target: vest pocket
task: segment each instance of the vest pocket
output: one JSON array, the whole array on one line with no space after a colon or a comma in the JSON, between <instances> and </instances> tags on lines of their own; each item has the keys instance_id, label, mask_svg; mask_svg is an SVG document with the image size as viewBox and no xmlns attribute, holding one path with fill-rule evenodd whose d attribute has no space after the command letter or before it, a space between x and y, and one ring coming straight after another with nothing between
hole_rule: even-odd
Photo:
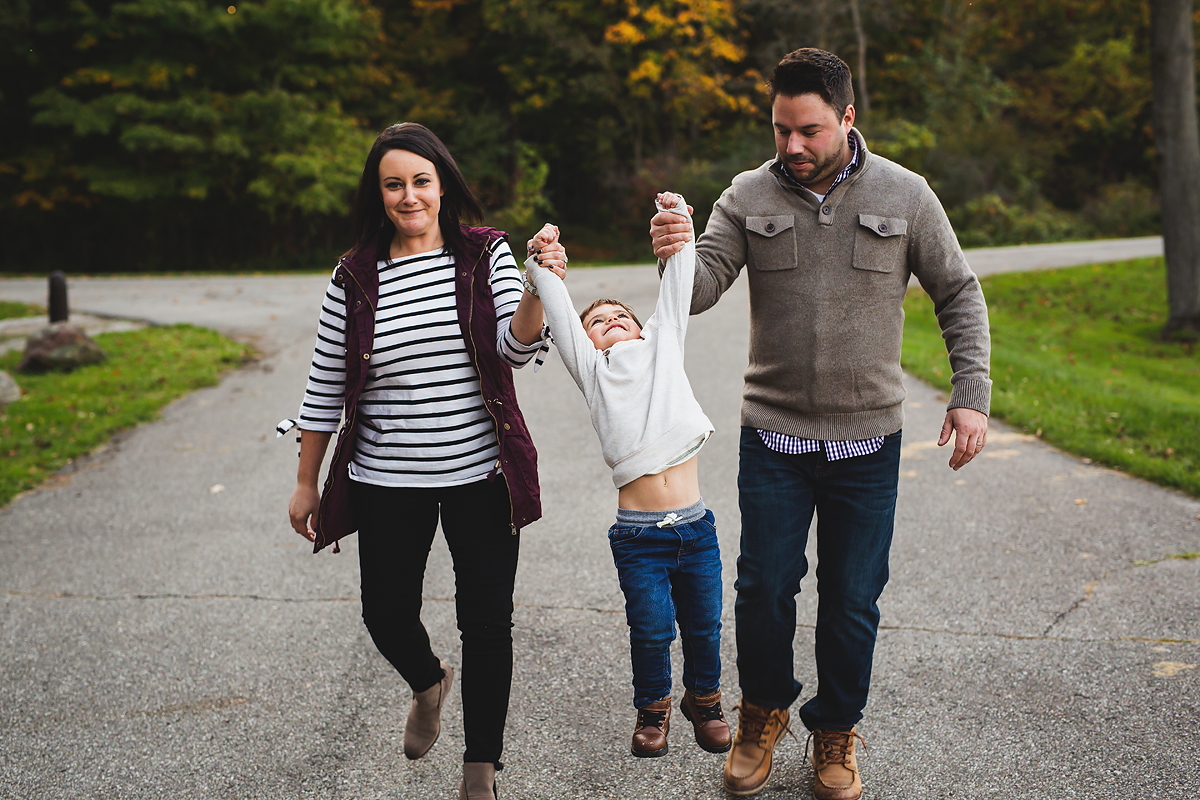
<instances>
[{"instance_id":1,"label":"vest pocket","mask_svg":"<svg viewBox=\"0 0 1200 800\"><path fill-rule=\"evenodd\" d=\"M797 264L795 229L795 217L791 215L761 217L746 217L745 224L748 247L748 266L761 271L773 271L794 269Z\"/></svg>"},{"instance_id":2,"label":"vest pocket","mask_svg":"<svg viewBox=\"0 0 1200 800\"><path fill-rule=\"evenodd\" d=\"M904 251L907 229L907 219L865 214L859 214L859 225L856 232L852 264L853 268L866 271L885 273L891 273L899 262Z\"/></svg>"}]
</instances>

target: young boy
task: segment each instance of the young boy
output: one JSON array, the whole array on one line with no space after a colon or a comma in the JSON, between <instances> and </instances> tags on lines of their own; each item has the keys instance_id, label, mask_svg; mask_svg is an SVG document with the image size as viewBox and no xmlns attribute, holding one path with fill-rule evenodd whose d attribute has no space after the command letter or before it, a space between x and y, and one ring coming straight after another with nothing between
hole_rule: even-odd
<instances>
[{"instance_id":1,"label":"young boy","mask_svg":"<svg viewBox=\"0 0 1200 800\"><path fill-rule=\"evenodd\" d=\"M583 393L619 494L616 523L609 529L609 540L625 601L630 634L636 724L630 752L637 757L665 756L671 709L670 647L678 621L684 654L682 713L693 724L698 745L710 752L726 752L730 746L730 733L720 703L721 564L713 514L705 508L699 491L697 453L714 429L694 397L684 369L684 342L693 285L695 255L692 243L666 261L655 311L643 328L630 306L611 298L594 301L578 318L563 280L537 262L538 249L557 240L557 230L549 225L536 235L526 267L564 364ZM689 216L682 197L660 194L657 208Z\"/></svg>"}]
</instances>

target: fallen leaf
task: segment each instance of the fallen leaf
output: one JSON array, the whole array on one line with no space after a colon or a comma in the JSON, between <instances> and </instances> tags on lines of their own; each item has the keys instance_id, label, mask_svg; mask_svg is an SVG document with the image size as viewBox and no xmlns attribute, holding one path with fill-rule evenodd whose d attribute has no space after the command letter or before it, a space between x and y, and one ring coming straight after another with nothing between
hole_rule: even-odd
<instances>
[{"instance_id":1,"label":"fallen leaf","mask_svg":"<svg viewBox=\"0 0 1200 800\"><path fill-rule=\"evenodd\" d=\"M1074 502L1074 504L1079 505L1083 505L1087 503L1087 500L1083 498L1077 498Z\"/></svg>"},{"instance_id":2,"label":"fallen leaf","mask_svg":"<svg viewBox=\"0 0 1200 800\"><path fill-rule=\"evenodd\" d=\"M1186 670L1194 669L1197 665L1180 662L1163 661L1153 665L1152 674L1158 677L1172 677Z\"/></svg>"}]
</instances>

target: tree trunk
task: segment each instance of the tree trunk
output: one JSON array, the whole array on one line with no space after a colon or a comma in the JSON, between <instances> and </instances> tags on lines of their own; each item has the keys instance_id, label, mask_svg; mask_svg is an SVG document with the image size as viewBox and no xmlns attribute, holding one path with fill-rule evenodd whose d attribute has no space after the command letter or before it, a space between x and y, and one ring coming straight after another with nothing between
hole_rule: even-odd
<instances>
[{"instance_id":1,"label":"tree trunk","mask_svg":"<svg viewBox=\"0 0 1200 800\"><path fill-rule=\"evenodd\" d=\"M1193 0L1151 0L1151 52L1153 83L1153 110L1155 145L1159 158L1164 246L1167 274L1169 317L1161 336L1167 338L1182 334L1190 337L1200 335L1200 131L1197 118L1195 77L1195 51L1193 25Z\"/></svg>"},{"instance_id":2,"label":"tree trunk","mask_svg":"<svg viewBox=\"0 0 1200 800\"><path fill-rule=\"evenodd\" d=\"M869 96L867 90L866 63L867 40L862 23L858 0L850 0L850 5L857 49L857 67L856 71L858 86L858 95L855 105L859 116L866 116L870 109Z\"/></svg>"}]
</instances>

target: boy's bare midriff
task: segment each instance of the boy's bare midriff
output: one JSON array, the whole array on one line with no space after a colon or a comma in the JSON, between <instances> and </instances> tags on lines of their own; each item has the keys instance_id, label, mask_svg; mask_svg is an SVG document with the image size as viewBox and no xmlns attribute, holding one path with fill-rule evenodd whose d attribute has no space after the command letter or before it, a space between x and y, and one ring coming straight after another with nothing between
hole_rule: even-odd
<instances>
[{"instance_id":1,"label":"boy's bare midriff","mask_svg":"<svg viewBox=\"0 0 1200 800\"><path fill-rule=\"evenodd\" d=\"M698 477L698 455L659 474L641 476L619 489L618 506L623 509L643 511L672 511L693 505L701 499Z\"/></svg>"}]
</instances>

